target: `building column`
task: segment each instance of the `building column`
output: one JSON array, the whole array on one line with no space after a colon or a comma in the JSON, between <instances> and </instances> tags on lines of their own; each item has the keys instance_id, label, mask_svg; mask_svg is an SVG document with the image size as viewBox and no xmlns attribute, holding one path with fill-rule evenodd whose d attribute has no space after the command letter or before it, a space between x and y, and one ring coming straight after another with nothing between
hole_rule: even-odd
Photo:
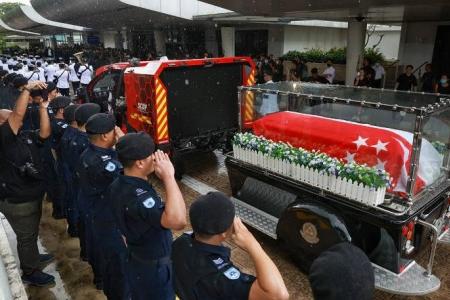
<instances>
[{"instance_id":1,"label":"building column","mask_svg":"<svg viewBox=\"0 0 450 300\"><path fill-rule=\"evenodd\" d=\"M121 40L122 44L120 45L122 49L127 50L129 49L129 45L130 41L129 36L129 29L128 31L127 27L122 27L122 30L120 32L121 36Z\"/></svg>"},{"instance_id":2,"label":"building column","mask_svg":"<svg viewBox=\"0 0 450 300\"><path fill-rule=\"evenodd\" d=\"M165 56L166 54L166 35L165 31L161 30L154 30L154 38L156 54L158 56Z\"/></svg>"},{"instance_id":3,"label":"building column","mask_svg":"<svg viewBox=\"0 0 450 300\"><path fill-rule=\"evenodd\" d=\"M221 30L222 48L224 56L235 56L235 28L233 27L222 27Z\"/></svg>"},{"instance_id":4,"label":"building column","mask_svg":"<svg viewBox=\"0 0 450 300\"><path fill-rule=\"evenodd\" d=\"M346 62L346 85L353 85L354 80L356 75L359 68L362 64L364 52L364 47L367 27L367 23L365 22L351 21L353 22L348 22L347 39Z\"/></svg>"},{"instance_id":5,"label":"building column","mask_svg":"<svg viewBox=\"0 0 450 300\"><path fill-rule=\"evenodd\" d=\"M218 55L218 44L216 31L216 27L214 26L210 26L205 29L205 47L206 51L212 55L213 57L217 57Z\"/></svg>"}]
</instances>

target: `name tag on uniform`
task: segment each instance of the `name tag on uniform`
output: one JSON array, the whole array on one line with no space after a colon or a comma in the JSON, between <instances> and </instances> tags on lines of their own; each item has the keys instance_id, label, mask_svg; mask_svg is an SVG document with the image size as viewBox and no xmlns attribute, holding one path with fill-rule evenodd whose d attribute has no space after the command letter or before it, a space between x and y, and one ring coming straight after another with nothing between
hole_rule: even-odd
<instances>
[{"instance_id":1,"label":"name tag on uniform","mask_svg":"<svg viewBox=\"0 0 450 300\"><path fill-rule=\"evenodd\" d=\"M156 202L155 201L152 197L149 198L143 201L143 205L147 208L153 208Z\"/></svg>"}]
</instances>

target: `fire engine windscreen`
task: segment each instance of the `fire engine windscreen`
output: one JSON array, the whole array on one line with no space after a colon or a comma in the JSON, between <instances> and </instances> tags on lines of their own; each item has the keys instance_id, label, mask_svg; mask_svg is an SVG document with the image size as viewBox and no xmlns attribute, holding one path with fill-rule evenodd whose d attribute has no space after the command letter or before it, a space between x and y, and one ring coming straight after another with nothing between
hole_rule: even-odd
<instances>
[{"instance_id":1,"label":"fire engine windscreen","mask_svg":"<svg viewBox=\"0 0 450 300\"><path fill-rule=\"evenodd\" d=\"M239 125L238 118L238 103L237 90L238 86L242 85L242 64L216 64L208 67L184 68L168 69L163 72L160 77L167 89L168 93L168 106L169 128L171 139L174 143L198 137L208 138L215 134L222 132L229 132L237 129Z\"/></svg>"}]
</instances>

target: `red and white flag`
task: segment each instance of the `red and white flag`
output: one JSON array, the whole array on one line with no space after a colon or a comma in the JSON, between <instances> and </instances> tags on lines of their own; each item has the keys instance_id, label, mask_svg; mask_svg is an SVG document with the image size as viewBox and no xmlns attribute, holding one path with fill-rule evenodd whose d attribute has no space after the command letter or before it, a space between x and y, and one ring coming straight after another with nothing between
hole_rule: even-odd
<instances>
[{"instance_id":1,"label":"red and white flag","mask_svg":"<svg viewBox=\"0 0 450 300\"><path fill-rule=\"evenodd\" d=\"M362 124L336 119L293 112L278 112L267 115L253 123L253 130L254 134L263 136L271 140L287 142L296 147L300 147L310 151L317 150L348 163L354 162L386 170L392 178L392 186L388 191L393 192L405 193L410 169L413 135L408 132ZM425 186L433 182L440 174L440 168L442 164L442 157L427 140L423 140L422 144L418 174L415 187L415 192L419 191Z\"/></svg>"}]
</instances>

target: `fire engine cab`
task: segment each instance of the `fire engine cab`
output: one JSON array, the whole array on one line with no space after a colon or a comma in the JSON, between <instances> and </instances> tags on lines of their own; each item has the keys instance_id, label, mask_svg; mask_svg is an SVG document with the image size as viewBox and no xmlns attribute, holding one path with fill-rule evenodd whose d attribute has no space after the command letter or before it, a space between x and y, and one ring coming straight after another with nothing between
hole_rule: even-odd
<instances>
[{"instance_id":1,"label":"fire engine cab","mask_svg":"<svg viewBox=\"0 0 450 300\"><path fill-rule=\"evenodd\" d=\"M114 111L120 125L127 131L145 131L152 136L158 148L170 153L174 158L186 152L193 151L210 151L216 149L230 149L232 136L239 128L239 109L237 93L237 87L242 85L246 86L255 84L255 65L249 57L228 57L222 58L183 60L165 60L130 63L119 63L101 67L96 72L96 76L87 88L87 101L98 103L102 106L103 111ZM178 175L183 172L180 160L175 160Z\"/></svg>"}]
</instances>

